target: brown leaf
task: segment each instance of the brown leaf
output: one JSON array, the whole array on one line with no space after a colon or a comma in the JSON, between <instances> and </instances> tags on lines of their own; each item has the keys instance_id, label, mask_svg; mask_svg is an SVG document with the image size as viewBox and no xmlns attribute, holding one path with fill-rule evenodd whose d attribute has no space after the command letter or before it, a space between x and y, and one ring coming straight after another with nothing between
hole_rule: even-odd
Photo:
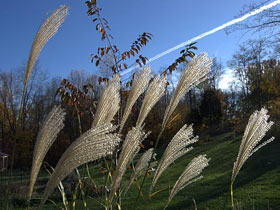
<instances>
[{"instance_id":1,"label":"brown leaf","mask_svg":"<svg viewBox=\"0 0 280 210\"><path fill-rule=\"evenodd\" d=\"M131 50L130 53L132 56L135 56L135 54L133 50Z\"/></svg>"},{"instance_id":2,"label":"brown leaf","mask_svg":"<svg viewBox=\"0 0 280 210\"><path fill-rule=\"evenodd\" d=\"M145 66L146 62L146 58L140 55L139 57L142 61L142 62Z\"/></svg>"},{"instance_id":3,"label":"brown leaf","mask_svg":"<svg viewBox=\"0 0 280 210\"><path fill-rule=\"evenodd\" d=\"M142 65L139 59L136 60L136 61L141 68L142 66Z\"/></svg>"},{"instance_id":4,"label":"brown leaf","mask_svg":"<svg viewBox=\"0 0 280 210\"><path fill-rule=\"evenodd\" d=\"M139 51L135 48L133 46L132 50L133 50L138 54Z\"/></svg>"},{"instance_id":5,"label":"brown leaf","mask_svg":"<svg viewBox=\"0 0 280 210\"><path fill-rule=\"evenodd\" d=\"M99 24L100 26L99 22L96 26L96 30L99 30Z\"/></svg>"},{"instance_id":6,"label":"brown leaf","mask_svg":"<svg viewBox=\"0 0 280 210\"><path fill-rule=\"evenodd\" d=\"M125 54L124 53L120 56L122 56L122 60L125 60L126 58Z\"/></svg>"},{"instance_id":7,"label":"brown leaf","mask_svg":"<svg viewBox=\"0 0 280 210\"><path fill-rule=\"evenodd\" d=\"M106 47L106 53L107 55L110 49L110 47Z\"/></svg>"},{"instance_id":8,"label":"brown leaf","mask_svg":"<svg viewBox=\"0 0 280 210\"><path fill-rule=\"evenodd\" d=\"M98 66L100 61L101 60L97 60L95 65Z\"/></svg>"}]
</instances>

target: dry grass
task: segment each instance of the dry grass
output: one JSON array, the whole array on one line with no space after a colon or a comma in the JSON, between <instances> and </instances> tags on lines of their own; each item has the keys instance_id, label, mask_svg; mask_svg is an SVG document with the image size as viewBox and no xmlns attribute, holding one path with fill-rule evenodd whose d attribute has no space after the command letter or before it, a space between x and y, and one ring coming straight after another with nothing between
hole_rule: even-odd
<instances>
[{"instance_id":1,"label":"dry grass","mask_svg":"<svg viewBox=\"0 0 280 210\"><path fill-rule=\"evenodd\" d=\"M144 67L146 68L142 69L138 72L136 74L133 81L132 86L130 90L130 93L127 100L126 105L120 126L120 134L122 130L130 113L132 108L136 101L139 97L145 90L147 87L152 76L150 67Z\"/></svg>"},{"instance_id":2,"label":"dry grass","mask_svg":"<svg viewBox=\"0 0 280 210\"><path fill-rule=\"evenodd\" d=\"M174 185L171 191L166 205L165 208L167 207L174 196L181 190L188 185L202 178L202 176L199 176L204 168L207 167L210 160L206 158L206 155L199 155L199 156L193 159L188 165L185 169Z\"/></svg>"},{"instance_id":3,"label":"dry grass","mask_svg":"<svg viewBox=\"0 0 280 210\"><path fill-rule=\"evenodd\" d=\"M48 151L56 139L58 134L64 126L65 113L63 109L58 106L55 106L49 114L44 122L42 127L39 132L35 145L33 153L33 159L31 172L30 183L28 197L29 201L32 195L33 189L35 183L43 161Z\"/></svg>"},{"instance_id":4,"label":"dry grass","mask_svg":"<svg viewBox=\"0 0 280 210\"><path fill-rule=\"evenodd\" d=\"M166 168L176 160L185 154L193 149L193 147L185 148L188 146L198 141L198 137L194 137L193 135L193 131L192 126L190 126L184 125L176 134L172 139L165 150L165 151L160 161L155 173L150 190L150 194L151 193L156 184L157 181Z\"/></svg>"},{"instance_id":5,"label":"dry grass","mask_svg":"<svg viewBox=\"0 0 280 210\"><path fill-rule=\"evenodd\" d=\"M163 121L162 126L164 129L169 119L176 108L180 100L186 93L191 88L196 85L206 80L209 72L212 65L212 59L208 58L208 57L207 53L202 53L201 55L197 56L191 61L189 63L185 69L182 73L177 86L173 94L170 102L165 112Z\"/></svg>"},{"instance_id":6,"label":"dry grass","mask_svg":"<svg viewBox=\"0 0 280 210\"><path fill-rule=\"evenodd\" d=\"M68 14L68 11L69 7L67 6L59 6L46 20L42 25L38 31L34 39L30 53L27 65L25 74L24 87L24 93L25 93L30 76L31 76L32 70L39 55L41 51L45 45L57 31L65 19Z\"/></svg>"},{"instance_id":7,"label":"dry grass","mask_svg":"<svg viewBox=\"0 0 280 210\"><path fill-rule=\"evenodd\" d=\"M102 125L92 128L81 136L69 146L60 159L55 168L47 184L43 197L41 201L41 206L43 205L56 186L68 175L77 167L84 164L107 156L112 154L118 144L119 144L120 140L117 133L112 133L117 128L111 124L102 124Z\"/></svg>"},{"instance_id":8,"label":"dry grass","mask_svg":"<svg viewBox=\"0 0 280 210\"><path fill-rule=\"evenodd\" d=\"M141 142L145 139L148 134L145 134L140 127L134 127L127 134L122 147L122 150L119 157L117 162L118 162L116 170L113 175L112 185L111 188L109 196L109 206L111 206L111 203L115 194L117 190L120 186L122 178L125 173L128 166L134 157L138 152L140 148L139 146Z\"/></svg>"}]
</instances>

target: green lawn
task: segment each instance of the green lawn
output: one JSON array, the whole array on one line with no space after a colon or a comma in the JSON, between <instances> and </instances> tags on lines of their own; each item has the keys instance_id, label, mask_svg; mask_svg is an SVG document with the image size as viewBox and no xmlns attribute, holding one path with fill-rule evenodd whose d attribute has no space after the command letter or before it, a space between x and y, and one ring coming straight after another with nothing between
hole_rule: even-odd
<instances>
[{"instance_id":1,"label":"green lawn","mask_svg":"<svg viewBox=\"0 0 280 210\"><path fill-rule=\"evenodd\" d=\"M200 154L207 154L211 159L209 166L204 170L203 174L204 178L199 181L188 186L178 193L171 202L168 209L194 209L192 198L195 199L198 209L204 210L205 209L215 210L222 209L231 209L230 195L229 192L232 168L238 152L241 136L234 140L231 137L230 133L212 137L210 142L197 144L192 151L178 160L162 174L154 190L155 191L168 187L172 188L173 185L191 159ZM239 209L256 209L263 210L269 207L274 210L280 208L280 143L278 139L263 148L255 154L247 161L237 177L234 187L235 198ZM137 204L137 209L163 209L167 200L169 191L168 189L157 194L151 199L147 198L147 194L153 175L146 179L144 187L144 198L140 197ZM137 194L137 186L134 184L122 200L122 205L123 209L133 209ZM103 177L96 167L91 167L93 177L98 184L104 184ZM95 199L88 198L87 202L89 209L104 209ZM55 209L54 205L50 204L46 204L44 209ZM76 209L82 209L82 203L78 202Z\"/></svg>"}]
</instances>

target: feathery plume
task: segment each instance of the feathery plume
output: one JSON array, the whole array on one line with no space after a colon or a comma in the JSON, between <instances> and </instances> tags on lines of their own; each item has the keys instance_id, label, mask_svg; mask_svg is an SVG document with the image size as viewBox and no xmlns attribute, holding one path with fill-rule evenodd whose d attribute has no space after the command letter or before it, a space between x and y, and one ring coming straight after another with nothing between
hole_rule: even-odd
<instances>
[{"instance_id":1,"label":"feathery plume","mask_svg":"<svg viewBox=\"0 0 280 210\"><path fill-rule=\"evenodd\" d=\"M68 11L69 7L64 5L61 5L50 15L42 25L36 35L33 42L28 61L25 74L24 87L24 94L26 91L27 85L35 63L40 53L44 46L51 38L57 31L65 19L68 14Z\"/></svg>"},{"instance_id":2,"label":"feathery plume","mask_svg":"<svg viewBox=\"0 0 280 210\"><path fill-rule=\"evenodd\" d=\"M48 115L41 128L38 134L36 142L34 147L33 158L31 173L29 190L28 197L29 201L31 198L34 186L44 158L50 148L57 137L58 134L64 126L65 113L63 109L59 106L55 106Z\"/></svg>"},{"instance_id":3,"label":"feathery plume","mask_svg":"<svg viewBox=\"0 0 280 210\"><path fill-rule=\"evenodd\" d=\"M162 128L165 128L166 125L168 120L176 108L180 100L189 89L198 84L206 80L212 64L212 59L208 58L208 57L207 53L203 53L198 56L197 56L191 61L190 61L185 69L182 73L180 79L176 88L173 94L170 102L165 112L163 121Z\"/></svg>"},{"instance_id":4,"label":"feathery plume","mask_svg":"<svg viewBox=\"0 0 280 210\"><path fill-rule=\"evenodd\" d=\"M98 126L103 123L110 123L120 107L120 92L119 94L120 86L120 78L119 74L115 74L112 79L109 83L104 89L98 105L92 127L94 127Z\"/></svg>"},{"instance_id":5,"label":"feathery plume","mask_svg":"<svg viewBox=\"0 0 280 210\"><path fill-rule=\"evenodd\" d=\"M250 117L243 136L239 150L238 154L237 159L234 163L232 174L230 190L231 190L231 196L232 208L235 209L234 203L233 188L233 184L240 170L248 158L261 148L274 140L274 137L272 137L261 144L259 144L262 139L274 123L273 121L268 122L269 115L267 115L267 110L263 108L259 111L255 111Z\"/></svg>"},{"instance_id":6,"label":"feathery plume","mask_svg":"<svg viewBox=\"0 0 280 210\"><path fill-rule=\"evenodd\" d=\"M267 110L263 108L259 111L255 111L250 117L243 136L240 147L236 162L234 164L232 175L231 183L233 184L234 181L241 168L247 159L254 153L267 144L273 141L275 137L272 137L264 142L265 143L259 144L259 143L274 123L273 121L268 122L269 115L267 115Z\"/></svg>"},{"instance_id":7,"label":"feathery plume","mask_svg":"<svg viewBox=\"0 0 280 210\"><path fill-rule=\"evenodd\" d=\"M200 155L192 160L185 169L174 185L168 199L167 203L165 207L166 208L175 195L181 190L188 185L202 178L203 178L203 176L199 176L204 168L208 166L209 164L210 159L208 159L207 160L206 155Z\"/></svg>"},{"instance_id":8,"label":"feathery plume","mask_svg":"<svg viewBox=\"0 0 280 210\"><path fill-rule=\"evenodd\" d=\"M143 132L141 127L134 127L130 130L126 136L125 140L122 147L122 151L121 152L118 160L118 164L116 170L113 175L112 186L110 191L109 200L110 205L112 203L113 197L120 185L123 176L129 164L137 153L138 153L140 143L146 138L149 133L146 134Z\"/></svg>"},{"instance_id":9,"label":"feathery plume","mask_svg":"<svg viewBox=\"0 0 280 210\"><path fill-rule=\"evenodd\" d=\"M188 146L198 141L198 136L194 137L193 134L193 130L192 125L188 126L185 124L176 134L172 139L168 145L164 153L156 170L155 175L153 179L152 184L150 188L150 193L151 193L156 184L156 183L160 176L167 167L176 160L185 154L193 149L193 147L185 148Z\"/></svg>"},{"instance_id":10,"label":"feathery plume","mask_svg":"<svg viewBox=\"0 0 280 210\"><path fill-rule=\"evenodd\" d=\"M153 107L159 100L164 94L165 90L165 86L167 81L166 77L160 77L158 74L154 79L149 86L144 98L141 108L136 125L141 127L146 117Z\"/></svg>"},{"instance_id":11,"label":"feathery plume","mask_svg":"<svg viewBox=\"0 0 280 210\"><path fill-rule=\"evenodd\" d=\"M151 148L145 152L141 157L137 163L135 167L134 173L133 174L130 179L126 188L125 193L126 193L132 184L136 177L137 178L148 166L149 162L152 157L153 152L153 148Z\"/></svg>"},{"instance_id":12,"label":"feathery plume","mask_svg":"<svg viewBox=\"0 0 280 210\"><path fill-rule=\"evenodd\" d=\"M120 143L120 139L117 133L112 134L111 132L117 128L110 123L108 124L102 124L94 128L92 128L79 137L76 141L72 143L64 153L57 164L57 165L47 184L40 206L42 206L45 202L55 187L68 175L76 168L81 165L98 159L106 156L112 154L117 145Z\"/></svg>"},{"instance_id":13,"label":"feathery plume","mask_svg":"<svg viewBox=\"0 0 280 210\"><path fill-rule=\"evenodd\" d=\"M145 67L145 68L136 73L133 81L129 96L128 97L126 105L122 119L120 127L120 134L122 130L129 115L132 108L134 104L138 98L145 90L151 78L151 68L149 67Z\"/></svg>"}]
</instances>

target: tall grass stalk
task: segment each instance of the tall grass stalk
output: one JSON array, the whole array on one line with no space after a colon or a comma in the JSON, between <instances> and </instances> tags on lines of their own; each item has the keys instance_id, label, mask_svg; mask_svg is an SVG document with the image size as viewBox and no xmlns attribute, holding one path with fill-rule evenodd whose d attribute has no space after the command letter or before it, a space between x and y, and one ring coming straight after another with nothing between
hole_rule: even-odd
<instances>
[{"instance_id":1,"label":"tall grass stalk","mask_svg":"<svg viewBox=\"0 0 280 210\"><path fill-rule=\"evenodd\" d=\"M36 180L44 159L47 153L52 145L56 139L58 134L64 126L65 113L63 109L58 106L55 106L49 114L44 122L42 127L39 132L37 138L34 148L33 153L33 157L31 173L30 179L30 183L28 196L28 200L30 201L32 194L34 186Z\"/></svg>"},{"instance_id":2,"label":"tall grass stalk","mask_svg":"<svg viewBox=\"0 0 280 210\"><path fill-rule=\"evenodd\" d=\"M40 53L43 48L48 41L57 31L65 19L68 14L68 10L69 8L68 6L64 6L62 5L53 12L45 21L39 29L34 39L27 64L25 73L24 84L21 101L20 104L19 112L17 118L16 127L15 131L14 138L12 153L12 157L10 169L10 175L12 178L15 157L16 151L16 147L18 135L18 129L21 121L23 117L24 106L25 102L26 92L28 84L33 68ZM8 191L7 194L7 202L6 209L10 208L8 202L9 198L9 193ZM10 179L8 182L8 190L9 192L10 186Z\"/></svg>"},{"instance_id":3,"label":"tall grass stalk","mask_svg":"<svg viewBox=\"0 0 280 210\"><path fill-rule=\"evenodd\" d=\"M164 209L166 209L170 202L177 193L188 185L202 178L202 176L199 176L204 168L208 166L209 164L210 159L208 159L207 160L206 155L200 155L192 160L185 169L174 185L169 196L167 203Z\"/></svg>"},{"instance_id":4,"label":"tall grass stalk","mask_svg":"<svg viewBox=\"0 0 280 210\"><path fill-rule=\"evenodd\" d=\"M39 29L34 39L27 64L25 72L24 86L20 105L19 112L17 119L17 128L20 126L18 125L22 119L23 115L23 112L25 101L26 92L29 80L34 66L39 55L41 51L45 45L57 31L65 19L68 14L68 11L69 7L64 5L61 5L48 17ZM16 145L17 133L16 133L14 142L13 153L12 151L11 171L12 171L14 163L14 158L16 149Z\"/></svg>"},{"instance_id":5,"label":"tall grass stalk","mask_svg":"<svg viewBox=\"0 0 280 210\"><path fill-rule=\"evenodd\" d=\"M119 74L115 74L112 79L104 89L102 93L101 97L99 101L95 116L92 126L93 128L103 123L110 123L113 119L113 118L118 111L120 107L120 92L119 94L120 86L120 78Z\"/></svg>"},{"instance_id":6,"label":"tall grass stalk","mask_svg":"<svg viewBox=\"0 0 280 210\"><path fill-rule=\"evenodd\" d=\"M129 96L128 97L124 112L124 114L121 121L120 130L119 132L121 133L123 128L130 113L132 108L136 101L139 97L145 90L147 87L152 76L150 67L144 67L146 68L142 69L138 72L136 74L133 81Z\"/></svg>"},{"instance_id":7,"label":"tall grass stalk","mask_svg":"<svg viewBox=\"0 0 280 210\"><path fill-rule=\"evenodd\" d=\"M150 84L147 91L146 92L138 117L136 124L137 127L141 127L143 124L148 114L151 110L164 94L166 89L165 87L167 82L167 78L165 76L161 77L162 76L157 75Z\"/></svg>"},{"instance_id":8,"label":"tall grass stalk","mask_svg":"<svg viewBox=\"0 0 280 210\"><path fill-rule=\"evenodd\" d=\"M170 102L166 110L165 111L164 117L162 125L162 129L164 129L169 119L179 103L179 102L184 95L193 87L206 80L209 72L212 65L212 59L208 57L208 54L204 52L198 56L194 57L194 59L188 63L188 64L185 69L182 73L178 82L178 84L173 94Z\"/></svg>"},{"instance_id":9,"label":"tall grass stalk","mask_svg":"<svg viewBox=\"0 0 280 210\"><path fill-rule=\"evenodd\" d=\"M187 127L187 125L184 125L176 134L172 139L165 150L165 151L160 161L155 173L150 189L150 195L160 176L169 165L182 156L193 149L193 147L185 148L188 146L198 141L198 137L197 136L195 137L193 136L193 132L192 125L191 125Z\"/></svg>"},{"instance_id":10,"label":"tall grass stalk","mask_svg":"<svg viewBox=\"0 0 280 210\"><path fill-rule=\"evenodd\" d=\"M232 174L230 189L231 191L231 196L232 208L235 210L234 202L233 187L234 182L240 170L248 158L250 157L261 148L274 140L274 136L260 144L261 141L267 132L271 127L274 123L275 122L269 121L268 122L269 115L267 115L267 110L263 108L259 111L255 111L250 117L247 125L241 142L237 159L234 163Z\"/></svg>"},{"instance_id":11,"label":"tall grass stalk","mask_svg":"<svg viewBox=\"0 0 280 210\"><path fill-rule=\"evenodd\" d=\"M152 158L153 150L153 148L151 148L145 152L138 161L135 167L133 174L132 174L130 179L126 187L125 192L126 193L130 188L134 180L138 181L137 180L137 177L147 168L149 160ZM138 183L137 184L138 186Z\"/></svg>"},{"instance_id":12,"label":"tall grass stalk","mask_svg":"<svg viewBox=\"0 0 280 210\"><path fill-rule=\"evenodd\" d=\"M140 143L146 138L149 133L145 134L140 127L134 127L130 130L126 136L125 140L122 147L122 150L118 159L118 162L116 170L113 175L112 185L111 188L109 196L109 207L110 207L114 196L120 186L122 178L129 164L138 152L140 148L139 147Z\"/></svg>"},{"instance_id":13,"label":"tall grass stalk","mask_svg":"<svg viewBox=\"0 0 280 210\"><path fill-rule=\"evenodd\" d=\"M62 182L59 182L58 188L62 197L63 205L64 203L65 210L68 210L69 209L69 205L65 191ZM54 170L54 168L50 165L47 163L47 165L51 170L51 171L45 167L45 168L50 176Z\"/></svg>"}]
</instances>

